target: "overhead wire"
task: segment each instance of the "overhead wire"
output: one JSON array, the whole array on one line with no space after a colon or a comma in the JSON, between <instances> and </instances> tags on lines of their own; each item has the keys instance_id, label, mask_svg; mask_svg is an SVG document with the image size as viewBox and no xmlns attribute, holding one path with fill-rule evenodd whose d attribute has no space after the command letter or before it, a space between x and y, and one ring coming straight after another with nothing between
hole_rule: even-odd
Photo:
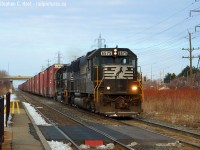
<instances>
[{"instance_id":1,"label":"overhead wire","mask_svg":"<svg viewBox=\"0 0 200 150\"><path fill-rule=\"evenodd\" d=\"M120 40L120 39L117 41L121 40L119 41L123 40L127 40L127 38L130 38L134 36L134 38L136 34L137 35L143 33L148 30L149 30L154 27L158 26L158 25L163 23L167 21L178 14L179 13L185 10L193 5L195 3L191 3L182 9L178 11L166 18L158 22L147 28L142 31L136 33L135 32L133 36L131 33L131 35L127 37L122 37L124 38Z\"/></svg>"},{"instance_id":2,"label":"overhead wire","mask_svg":"<svg viewBox=\"0 0 200 150\"><path fill-rule=\"evenodd\" d=\"M143 50L136 55L141 55L141 54L150 56L150 57L156 54L160 51L165 51L160 54L159 52L160 57L150 64L148 63L146 66L147 66L158 63L159 61L159 66L162 65L161 67L166 64L173 66L177 63L178 64L180 64L181 56L180 59L176 59L178 58L173 56L176 55L180 55L179 51L174 51L174 53L169 52L171 51L166 51L169 49L180 48L182 45L184 39L183 35L183 31L182 31L177 34L169 39L168 39L163 42L146 47L135 49L138 50ZM146 38L142 38L138 39L137 40L136 44L135 41L130 41L133 43L137 45L138 44L145 43L143 42L150 41L148 40L154 38L157 36L170 30L187 21L189 25L189 26L193 26L192 22L190 21L195 17L191 16L193 17L188 17L167 28L152 35ZM165 19L152 26L148 28L147 28L141 32L139 32L135 34L134 35L142 33L156 26L161 23L166 21L166 19ZM174 14L175 15L180 12L190 7L193 3L183 9ZM169 19L174 16L172 14L171 16L167 18ZM151 53L147 53L150 49L151 51ZM146 64L141 64L141 66L145 66L145 65ZM197 15L196 15L194 16L199 16ZM131 36L130 36L128 37L133 37ZM166 59L163 59L164 58ZM159 70L159 67L158 68Z\"/></svg>"}]
</instances>

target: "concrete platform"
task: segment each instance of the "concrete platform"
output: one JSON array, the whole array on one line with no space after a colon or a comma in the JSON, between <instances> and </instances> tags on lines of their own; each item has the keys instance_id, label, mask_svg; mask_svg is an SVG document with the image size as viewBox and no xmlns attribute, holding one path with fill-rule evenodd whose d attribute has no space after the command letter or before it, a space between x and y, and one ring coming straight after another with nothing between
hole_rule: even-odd
<instances>
[{"instance_id":1,"label":"concrete platform","mask_svg":"<svg viewBox=\"0 0 200 150\"><path fill-rule=\"evenodd\" d=\"M2 146L2 149L5 150L44 150L44 148L38 137L34 128L27 114L22 105L20 105L20 114L15 113L11 121L14 122L8 127L4 127L4 142ZM17 112L16 110L15 112Z\"/></svg>"}]
</instances>

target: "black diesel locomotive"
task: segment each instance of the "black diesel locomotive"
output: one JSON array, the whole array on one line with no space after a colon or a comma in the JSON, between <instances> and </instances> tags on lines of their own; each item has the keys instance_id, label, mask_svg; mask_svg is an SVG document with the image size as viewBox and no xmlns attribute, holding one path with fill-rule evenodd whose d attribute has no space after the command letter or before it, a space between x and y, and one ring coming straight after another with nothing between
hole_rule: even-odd
<instances>
[{"instance_id":1,"label":"black diesel locomotive","mask_svg":"<svg viewBox=\"0 0 200 150\"><path fill-rule=\"evenodd\" d=\"M95 112L101 113L110 116L130 116L134 114L140 113L142 110L141 106L143 99L143 94L141 82L140 77L137 70L137 57L130 49L126 48L101 48L89 52L85 55L73 61L69 64L65 65L56 72L55 77L55 99L63 102L67 104L75 105L82 108Z\"/></svg>"}]
</instances>

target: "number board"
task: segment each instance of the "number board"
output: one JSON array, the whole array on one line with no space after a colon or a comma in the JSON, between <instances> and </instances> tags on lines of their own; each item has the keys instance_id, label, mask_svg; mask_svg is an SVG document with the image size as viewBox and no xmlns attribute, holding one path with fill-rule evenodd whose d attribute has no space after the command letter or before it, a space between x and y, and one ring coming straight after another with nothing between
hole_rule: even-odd
<instances>
[{"instance_id":1,"label":"number board","mask_svg":"<svg viewBox=\"0 0 200 150\"><path fill-rule=\"evenodd\" d=\"M101 56L112 56L112 51L101 51Z\"/></svg>"},{"instance_id":2,"label":"number board","mask_svg":"<svg viewBox=\"0 0 200 150\"><path fill-rule=\"evenodd\" d=\"M113 55L113 51L101 51L101 56L112 56ZM118 56L128 56L128 52L126 51L119 51L117 52Z\"/></svg>"},{"instance_id":3,"label":"number board","mask_svg":"<svg viewBox=\"0 0 200 150\"><path fill-rule=\"evenodd\" d=\"M56 67L54 68L60 68L64 65L59 64L61 65L58 64L54 66Z\"/></svg>"},{"instance_id":4,"label":"number board","mask_svg":"<svg viewBox=\"0 0 200 150\"><path fill-rule=\"evenodd\" d=\"M126 51L118 51L118 55L121 56L127 56L128 54L128 52Z\"/></svg>"}]
</instances>

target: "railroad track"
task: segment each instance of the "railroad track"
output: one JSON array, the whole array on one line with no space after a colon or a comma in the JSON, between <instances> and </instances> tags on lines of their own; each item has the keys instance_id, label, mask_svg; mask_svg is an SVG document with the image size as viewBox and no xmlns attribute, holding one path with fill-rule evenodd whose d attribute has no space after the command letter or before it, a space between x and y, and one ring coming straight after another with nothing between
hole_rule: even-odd
<instances>
[{"instance_id":1,"label":"railroad track","mask_svg":"<svg viewBox=\"0 0 200 150\"><path fill-rule=\"evenodd\" d=\"M87 132L94 134L94 131L97 136L104 137L105 140L106 138L106 141L111 141L115 146L115 148L113 149L120 150L133 150L133 148L132 148L121 142L120 142L114 137L98 129L93 126L89 126L86 124L82 122L77 120L77 119L70 117L72 116L67 115L60 111L50 106L43 103L40 103L40 107L42 104L43 109L46 108L44 109L48 108L48 109L51 113L52 114L56 113L60 115L58 116L63 116L65 117L65 121L71 120L73 125L85 127L81 129L86 129L87 127ZM55 129L65 137L67 141L71 142L73 144L73 148L82 150L81 149L79 145L76 141L65 133L62 128L61 128L57 125L55 125L55 121L52 121L52 118L50 119L43 114L39 109L35 107L36 110L51 124L52 124ZM29 103L31 103L30 99L32 99L32 97L25 95L25 96L23 95L24 100ZM40 102L38 101L37 101L38 103ZM84 130L83 132L85 132ZM65 140L64 142L66 142ZM81 130L80 131L81 133Z\"/></svg>"},{"instance_id":2,"label":"railroad track","mask_svg":"<svg viewBox=\"0 0 200 150\"><path fill-rule=\"evenodd\" d=\"M154 125L155 126L159 126L164 128L173 130L177 132L178 132L188 135L192 136L198 139L200 139L200 133L197 133L183 129L180 129L176 127L174 127L167 125L159 123L153 121L147 120L143 118L134 118L135 120L143 122L147 124Z\"/></svg>"},{"instance_id":3,"label":"railroad track","mask_svg":"<svg viewBox=\"0 0 200 150\"><path fill-rule=\"evenodd\" d=\"M187 145L183 147L185 148L189 147L188 149L194 148L195 149L199 149L199 145L198 143L199 139L199 135L191 135L194 133L185 131L187 130L179 131L174 128L175 129L169 129L171 128L171 127L167 129L167 127L161 127L161 124L160 125L157 123L152 122L143 120L141 118L137 119L128 120L124 121L120 121L115 119L111 119L107 117L97 115L81 109L77 109L73 107L68 107L71 109L78 111L82 114L90 116L92 118L97 119L97 116L99 121L100 119L100 122L109 122L109 124L117 125L118 126L138 126L142 128L143 128L141 124L148 126L149 127L144 127L145 130L150 130L152 133L152 131L158 133L158 132L162 134L163 135L167 135L168 137L172 137L172 138L177 140L184 144L185 145ZM166 131L165 132L164 134L163 131L159 130L159 132L156 128L156 130L152 129L153 126L160 126L159 128L163 128L161 129ZM174 133L176 132L180 132L180 134L184 134L182 133L185 132L184 135L185 135L184 137L177 135L179 136L175 136ZM192 142L190 141L194 141L194 139L190 140L191 139L187 137L190 136L191 136L197 140L197 142ZM168 134L168 131L171 132L171 130L173 130L173 132L172 134ZM135 122L140 123L140 125L135 125ZM98 129L96 130L101 132L99 133L102 133L102 131ZM50 101L54 103L56 103L52 100L47 100ZM111 136L111 140L112 138L116 140L117 139ZM77 117L76 116L72 117L73 119ZM115 143L116 146L117 144L116 142L112 142ZM106 132L105 135L107 135L109 136ZM88 126L85 124L84 124L84 125ZM82 120L81 123L83 122ZM65 105L64 107L66 107ZM57 107L56 109L58 109ZM90 125L89 127L91 127Z\"/></svg>"},{"instance_id":4,"label":"railroad track","mask_svg":"<svg viewBox=\"0 0 200 150\"><path fill-rule=\"evenodd\" d=\"M174 127L160 123L144 119L145 118L139 117L134 117L133 119L135 120L125 121L119 121L125 125L132 125L133 122L136 121L149 126L153 126L158 127L165 130L169 131L173 131L177 133L178 134L186 135L183 137L188 136L185 138L181 138L184 136L178 137L175 135L175 138L182 143L183 143L195 148L200 149L200 135L199 133L191 132L193 131L188 131L184 129L179 129L181 128ZM190 139L189 141L187 138L187 137L192 137L188 139ZM194 141L196 142L191 142L191 140Z\"/></svg>"}]
</instances>

